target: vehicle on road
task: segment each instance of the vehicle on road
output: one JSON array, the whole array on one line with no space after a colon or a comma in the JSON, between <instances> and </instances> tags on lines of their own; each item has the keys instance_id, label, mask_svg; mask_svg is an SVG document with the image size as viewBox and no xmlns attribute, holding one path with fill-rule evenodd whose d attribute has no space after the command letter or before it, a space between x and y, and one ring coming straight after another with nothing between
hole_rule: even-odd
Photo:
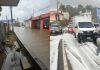
<instances>
[{"instance_id":1,"label":"vehicle on road","mask_svg":"<svg viewBox=\"0 0 100 70\"><path fill-rule=\"evenodd\" d=\"M99 33L100 33L100 23L94 23L95 29L96 27L96 32Z\"/></svg>"},{"instance_id":2,"label":"vehicle on road","mask_svg":"<svg viewBox=\"0 0 100 70\"><path fill-rule=\"evenodd\" d=\"M96 43L99 44L100 44L100 23L94 23L94 25L96 29L96 33L95 37L97 38Z\"/></svg>"},{"instance_id":3,"label":"vehicle on road","mask_svg":"<svg viewBox=\"0 0 100 70\"><path fill-rule=\"evenodd\" d=\"M50 34L62 34L62 26L60 24L54 23L55 24L51 24L50 29Z\"/></svg>"},{"instance_id":4,"label":"vehicle on road","mask_svg":"<svg viewBox=\"0 0 100 70\"><path fill-rule=\"evenodd\" d=\"M95 43L96 41L96 37L97 39L96 34L96 29L92 22L92 20L91 15L87 13L87 14L82 15L84 14L77 16L73 17L73 23L75 34L74 33L75 37L75 39L76 37L79 43L80 43L84 41L86 41L86 39L92 39Z\"/></svg>"},{"instance_id":5,"label":"vehicle on road","mask_svg":"<svg viewBox=\"0 0 100 70\"><path fill-rule=\"evenodd\" d=\"M72 25L69 25L67 31L69 33L74 33L74 30Z\"/></svg>"}]
</instances>

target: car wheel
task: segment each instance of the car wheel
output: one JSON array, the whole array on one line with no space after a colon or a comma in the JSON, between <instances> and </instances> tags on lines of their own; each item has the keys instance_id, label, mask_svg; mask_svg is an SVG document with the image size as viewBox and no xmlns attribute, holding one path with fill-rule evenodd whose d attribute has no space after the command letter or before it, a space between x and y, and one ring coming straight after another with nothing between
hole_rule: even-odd
<instances>
[{"instance_id":1,"label":"car wheel","mask_svg":"<svg viewBox=\"0 0 100 70\"><path fill-rule=\"evenodd\" d=\"M77 38L79 43L83 42L82 41L82 39L80 35L78 35Z\"/></svg>"},{"instance_id":2,"label":"car wheel","mask_svg":"<svg viewBox=\"0 0 100 70\"><path fill-rule=\"evenodd\" d=\"M75 38L76 38L76 33L73 33Z\"/></svg>"},{"instance_id":3,"label":"car wheel","mask_svg":"<svg viewBox=\"0 0 100 70\"><path fill-rule=\"evenodd\" d=\"M60 31L60 35L61 34L64 32Z\"/></svg>"}]
</instances>

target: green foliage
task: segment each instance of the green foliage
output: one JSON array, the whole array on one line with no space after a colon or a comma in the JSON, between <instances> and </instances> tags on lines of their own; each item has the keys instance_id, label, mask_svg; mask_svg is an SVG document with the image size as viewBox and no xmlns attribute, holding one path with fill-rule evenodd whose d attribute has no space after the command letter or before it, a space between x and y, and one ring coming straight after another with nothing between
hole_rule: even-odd
<instances>
[{"instance_id":1,"label":"green foliage","mask_svg":"<svg viewBox=\"0 0 100 70\"><path fill-rule=\"evenodd\" d=\"M90 5L86 5L85 9L86 7L86 10L91 11L93 10L93 7Z\"/></svg>"},{"instance_id":2,"label":"green foliage","mask_svg":"<svg viewBox=\"0 0 100 70\"><path fill-rule=\"evenodd\" d=\"M87 11L91 11L92 15L92 19L95 21L96 21L96 8L90 5L88 5L84 6L80 4L76 7L74 7L70 5L65 5L61 4L59 9L63 11L63 12L67 12L65 11L69 12L70 17L72 17L78 15L79 15L80 12L85 13Z\"/></svg>"},{"instance_id":3,"label":"green foliage","mask_svg":"<svg viewBox=\"0 0 100 70\"><path fill-rule=\"evenodd\" d=\"M81 5L82 4L78 5L77 10L78 12L83 10L85 8Z\"/></svg>"},{"instance_id":4,"label":"green foliage","mask_svg":"<svg viewBox=\"0 0 100 70\"><path fill-rule=\"evenodd\" d=\"M65 5L61 4L59 9L63 11L64 12L66 12L66 8Z\"/></svg>"}]
</instances>

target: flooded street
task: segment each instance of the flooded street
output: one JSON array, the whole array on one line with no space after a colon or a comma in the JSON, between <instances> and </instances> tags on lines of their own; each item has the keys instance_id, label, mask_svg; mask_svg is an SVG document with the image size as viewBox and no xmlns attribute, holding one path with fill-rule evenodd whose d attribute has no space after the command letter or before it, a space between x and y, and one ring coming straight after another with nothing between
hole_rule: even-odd
<instances>
[{"instance_id":1,"label":"flooded street","mask_svg":"<svg viewBox=\"0 0 100 70\"><path fill-rule=\"evenodd\" d=\"M41 31L37 29L32 29L21 27L15 27L14 30L15 33L24 46L30 54L32 56L42 69L43 69L43 67L47 68L48 70L50 67L50 59L49 61L50 57L50 42L49 31L44 30L42 31Z\"/></svg>"}]
</instances>

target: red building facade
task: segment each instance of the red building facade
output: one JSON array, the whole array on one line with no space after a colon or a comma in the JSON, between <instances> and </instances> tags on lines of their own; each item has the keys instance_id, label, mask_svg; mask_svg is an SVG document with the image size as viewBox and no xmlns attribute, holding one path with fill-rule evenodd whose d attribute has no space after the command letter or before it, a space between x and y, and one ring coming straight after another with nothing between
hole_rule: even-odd
<instances>
[{"instance_id":1,"label":"red building facade","mask_svg":"<svg viewBox=\"0 0 100 70\"><path fill-rule=\"evenodd\" d=\"M44 14L41 15L36 17L32 17L32 19L31 28L40 29L40 30L47 29L49 30L49 26L50 18L50 14L48 13Z\"/></svg>"}]
</instances>

